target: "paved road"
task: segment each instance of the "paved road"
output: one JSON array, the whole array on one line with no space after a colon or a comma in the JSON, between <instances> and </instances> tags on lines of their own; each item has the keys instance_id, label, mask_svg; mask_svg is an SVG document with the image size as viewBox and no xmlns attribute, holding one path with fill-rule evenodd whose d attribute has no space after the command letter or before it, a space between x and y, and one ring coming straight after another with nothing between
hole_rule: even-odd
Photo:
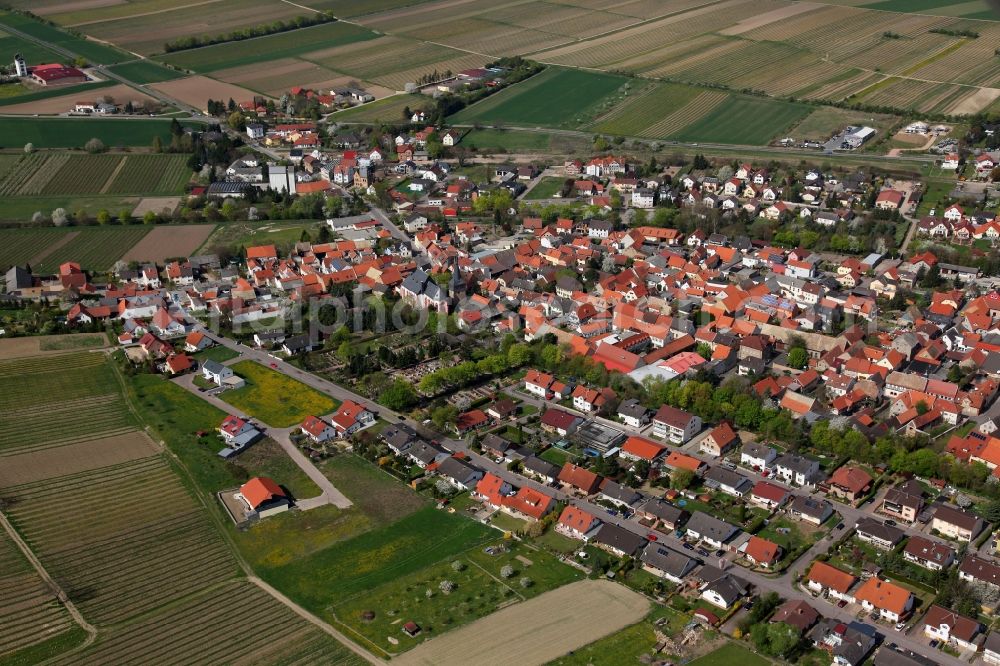
<instances>
[{"instance_id":1,"label":"paved road","mask_svg":"<svg viewBox=\"0 0 1000 666\"><path fill-rule=\"evenodd\" d=\"M331 504L344 510L354 504L341 492L333 484L313 463L310 459L301 452L290 439L290 434L293 428L274 428L267 426L266 434L277 442L293 461L321 490L321 495L296 501L296 506L301 510L306 510L327 504ZM187 374L172 380L178 385L226 413L248 420L253 417L215 396L201 390L193 384L194 374Z\"/></svg>"}]
</instances>

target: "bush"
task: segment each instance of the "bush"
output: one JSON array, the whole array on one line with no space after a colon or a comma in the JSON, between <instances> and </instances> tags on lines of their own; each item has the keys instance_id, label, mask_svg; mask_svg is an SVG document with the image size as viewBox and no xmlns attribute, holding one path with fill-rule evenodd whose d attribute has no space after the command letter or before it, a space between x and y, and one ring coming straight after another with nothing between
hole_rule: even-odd
<instances>
[{"instance_id":1,"label":"bush","mask_svg":"<svg viewBox=\"0 0 1000 666\"><path fill-rule=\"evenodd\" d=\"M515 572L513 567L510 565L506 565L501 569L500 574L503 578L508 579L514 576Z\"/></svg>"},{"instance_id":2,"label":"bush","mask_svg":"<svg viewBox=\"0 0 1000 666\"><path fill-rule=\"evenodd\" d=\"M452 581L446 579L441 581L439 585L439 589L445 594L449 594L456 589L457 585Z\"/></svg>"},{"instance_id":3,"label":"bush","mask_svg":"<svg viewBox=\"0 0 1000 666\"><path fill-rule=\"evenodd\" d=\"M456 560L452 562L451 567L455 572L460 572L465 569L465 565L460 561Z\"/></svg>"},{"instance_id":4,"label":"bush","mask_svg":"<svg viewBox=\"0 0 1000 666\"><path fill-rule=\"evenodd\" d=\"M526 589L532 586L533 582L531 578L525 576L520 579L519 583L521 587Z\"/></svg>"},{"instance_id":5,"label":"bush","mask_svg":"<svg viewBox=\"0 0 1000 666\"><path fill-rule=\"evenodd\" d=\"M93 138L88 140L84 146L85 150L90 153L99 153L105 151L105 145L99 138Z\"/></svg>"}]
</instances>

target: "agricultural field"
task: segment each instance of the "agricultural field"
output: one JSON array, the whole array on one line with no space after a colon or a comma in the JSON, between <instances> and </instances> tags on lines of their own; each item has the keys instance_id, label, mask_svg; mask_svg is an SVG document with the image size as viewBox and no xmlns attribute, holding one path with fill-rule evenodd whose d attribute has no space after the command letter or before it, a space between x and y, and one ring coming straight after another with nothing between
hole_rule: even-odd
<instances>
[{"instance_id":1,"label":"agricultural field","mask_svg":"<svg viewBox=\"0 0 1000 666\"><path fill-rule=\"evenodd\" d=\"M526 81L501 91L469 107L450 117L449 121L456 124L491 123L569 128L575 128L587 123L601 107L604 99L615 94L628 80L620 76L560 68L550 68Z\"/></svg>"},{"instance_id":2,"label":"agricultural field","mask_svg":"<svg viewBox=\"0 0 1000 666\"><path fill-rule=\"evenodd\" d=\"M81 37L21 14L4 11L0 13L0 30L4 26L8 26L30 36L70 51L84 58L91 63L106 64L113 64L132 59L130 55L114 47Z\"/></svg>"},{"instance_id":3,"label":"agricultural field","mask_svg":"<svg viewBox=\"0 0 1000 666\"><path fill-rule=\"evenodd\" d=\"M310 415L323 415L334 411L337 406L336 401L314 389L283 374L252 361L243 361L230 367L247 382L244 388L226 391L220 397L228 403L271 426L281 428L297 425Z\"/></svg>"},{"instance_id":4,"label":"agricultural field","mask_svg":"<svg viewBox=\"0 0 1000 666\"><path fill-rule=\"evenodd\" d=\"M462 145L472 146L482 149L502 149L506 151L518 151L549 150L552 146L552 135L541 132L524 132L489 129L473 130L463 136Z\"/></svg>"},{"instance_id":5,"label":"agricultural field","mask_svg":"<svg viewBox=\"0 0 1000 666\"><path fill-rule=\"evenodd\" d=\"M0 424L0 456L63 446L69 442L125 434L135 429L135 423L124 403L118 399L120 388L113 371L100 353L77 352L73 353L0 361L0 382L17 382L23 391L5 393L0 398L0 412L4 417ZM83 411L89 414L86 419L78 418Z\"/></svg>"},{"instance_id":6,"label":"agricultural field","mask_svg":"<svg viewBox=\"0 0 1000 666\"><path fill-rule=\"evenodd\" d=\"M788 128L808 115L813 108L805 105L761 98L734 98L716 107L709 113L670 136L674 139L689 142L724 143L742 145L765 145L775 138L784 134Z\"/></svg>"},{"instance_id":7,"label":"agricultural field","mask_svg":"<svg viewBox=\"0 0 1000 666\"><path fill-rule=\"evenodd\" d=\"M646 84L645 86L631 93L623 100L610 106L610 110L601 114L587 127L597 131L630 136L640 136L644 130L660 120L683 107L702 91L695 88L671 84Z\"/></svg>"},{"instance_id":8,"label":"agricultural field","mask_svg":"<svg viewBox=\"0 0 1000 666\"><path fill-rule=\"evenodd\" d=\"M427 641L408 653L394 660L405 666L429 666L446 663L546 663L582 647L591 641L616 632L640 620L647 614L650 604L646 598L621 585L605 580L583 580L554 590L530 600L503 609L445 636ZM594 624L594 617L601 617L601 622Z\"/></svg>"},{"instance_id":9,"label":"agricultural field","mask_svg":"<svg viewBox=\"0 0 1000 666\"><path fill-rule=\"evenodd\" d=\"M121 259L126 262L133 261L162 263L171 258L178 257L187 257L193 255L216 228L212 225L194 225L174 226L158 226L122 255Z\"/></svg>"},{"instance_id":10,"label":"agricultural field","mask_svg":"<svg viewBox=\"0 0 1000 666\"><path fill-rule=\"evenodd\" d=\"M4 661L11 656L30 661L29 655L39 654L38 650L50 647L45 651L52 655L51 646L58 646L65 649L83 641L83 632L75 623L64 606L58 602L52 592L5 531L0 530L0 586L9 602L0 606L0 661Z\"/></svg>"},{"instance_id":11,"label":"agricultural field","mask_svg":"<svg viewBox=\"0 0 1000 666\"><path fill-rule=\"evenodd\" d=\"M109 119L87 118L6 118L0 125L0 147L21 149L27 143L31 143L37 148L82 148L90 138L97 138L109 147L146 147L152 144L154 136L158 136L167 144L170 139L170 121L165 119Z\"/></svg>"},{"instance_id":12,"label":"agricultural field","mask_svg":"<svg viewBox=\"0 0 1000 666\"><path fill-rule=\"evenodd\" d=\"M298 56L317 50L352 44L375 38L375 34L369 30L352 24L334 22L267 36L165 54L157 59L176 67L198 73L203 73L267 62L269 67L273 60Z\"/></svg>"},{"instance_id":13,"label":"agricultural field","mask_svg":"<svg viewBox=\"0 0 1000 666\"><path fill-rule=\"evenodd\" d=\"M151 87L187 104L199 109L206 110L209 99L225 100L232 99L239 102L252 100L255 95L251 90L203 76L192 76L184 78L152 84Z\"/></svg>"},{"instance_id":14,"label":"agricultural field","mask_svg":"<svg viewBox=\"0 0 1000 666\"><path fill-rule=\"evenodd\" d=\"M200 592L133 623L114 630L81 653L54 663L76 666L100 666L104 664L151 660L157 663L207 663L306 664L320 663L338 666L364 666L366 661L250 583L232 581ZM245 614L233 611L242 608L254 608L254 613Z\"/></svg>"},{"instance_id":15,"label":"agricultural field","mask_svg":"<svg viewBox=\"0 0 1000 666\"><path fill-rule=\"evenodd\" d=\"M0 229L0 244L5 243L7 238L22 239L26 238L51 239L47 246L36 245L31 247L30 256L24 258L28 252L17 250L11 252L11 261L21 264L28 262L36 274L54 273L64 261L77 261L85 270L106 271L150 231L150 227L142 225L135 226L79 227L58 229L59 236L49 236L49 229ZM8 253L0 250L0 258Z\"/></svg>"},{"instance_id":16,"label":"agricultural field","mask_svg":"<svg viewBox=\"0 0 1000 666\"><path fill-rule=\"evenodd\" d=\"M110 195L149 194L177 194L181 192L192 174L187 166L187 156L178 154L76 154L61 152L24 154L15 168L9 168L4 177L0 178L0 194L8 196Z\"/></svg>"},{"instance_id":17,"label":"agricultural field","mask_svg":"<svg viewBox=\"0 0 1000 666\"><path fill-rule=\"evenodd\" d=\"M47 18L61 25L72 26L99 40L107 41L131 52L147 55L163 52L165 43L181 38L196 36L225 34L251 25L265 25L307 14L306 10L287 3L276 3L269 0L220 0L192 11L190 7L166 0L143 0L138 2L92 7L74 11L51 14Z\"/></svg>"},{"instance_id":18,"label":"agricultural field","mask_svg":"<svg viewBox=\"0 0 1000 666\"><path fill-rule=\"evenodd\" d=\"M142 84L157 83L183 77L183 73L163 66L151 60L137 60L110 67L110 71L134 83Z\"/></svg>"}]
</instances>

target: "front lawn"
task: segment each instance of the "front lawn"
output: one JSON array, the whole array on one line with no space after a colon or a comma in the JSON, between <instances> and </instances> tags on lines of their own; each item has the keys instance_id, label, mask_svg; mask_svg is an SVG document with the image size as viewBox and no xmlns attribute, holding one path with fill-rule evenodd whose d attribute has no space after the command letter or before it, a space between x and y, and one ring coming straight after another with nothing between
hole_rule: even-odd
<instances>
[{"instance_id":1,"label":"front lawn","mask_svg":"<svg viewBox=\"0 0 1000 666\"><path fill-rule=\"evenodd\" d=\"M691 662L689 666L731 666L736 663L742 666L770 666L771 662L740 645L731 642Z\"/></svg>"},{"instance_id":2,"label":"front lawn","mask_svg":"<svg viewBox=\"0 0 1000 666\"><path fill-rule=\"evenodd\" d=\"M238 352L221 345L216 345L194 353L193 357L203 363L208 360L212 360L221 363L229 360L238 356Z\"/></svg>"},{"instance_id":3,"label":"front lawn","mask_svg":"<svg viewBox=\"0 0 1000 666\"><path fill-rule=\"evenodd\" d=\"M239 389L226 391L220 395L223 400L272 427L288 427L300 424L308 415L320 415L330 413L337 407L337 403L330 397L282 373L248 360L231 366L234 371L246 381L246 386Z\"/></svg>"}]
</instances>

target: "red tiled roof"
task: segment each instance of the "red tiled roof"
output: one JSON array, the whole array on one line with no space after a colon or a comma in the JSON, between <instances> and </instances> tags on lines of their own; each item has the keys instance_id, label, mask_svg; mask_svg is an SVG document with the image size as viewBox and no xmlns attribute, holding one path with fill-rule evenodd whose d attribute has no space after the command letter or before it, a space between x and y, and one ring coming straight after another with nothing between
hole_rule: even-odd
<instances>
[{"instance_id":1,"label":"red tiled roof","mask_svg":"<svg viewBox=\"0 0 1000 666\"><path fill-rule=\"evenodd\" d=\"M276 482L267 477L254 477L240 487L240 493L247 501L251 508L255 509L265 502L280 497L286 497L285 493Z\"/></svg>"}]
</instances>

